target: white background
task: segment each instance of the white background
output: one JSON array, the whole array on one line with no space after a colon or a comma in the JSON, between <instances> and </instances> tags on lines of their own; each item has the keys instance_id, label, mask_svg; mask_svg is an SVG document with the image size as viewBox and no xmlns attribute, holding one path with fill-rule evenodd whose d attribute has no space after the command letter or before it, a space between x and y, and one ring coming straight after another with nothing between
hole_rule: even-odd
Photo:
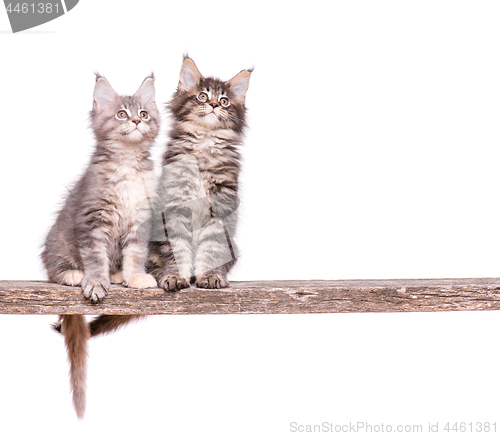
<instances>
[{"instance_id":1,"label":"white background","mask_svg":"<svg viewBox=\"0 0 500 436\"><path fill-rule=\"evenodd\" d=\"M72 11L57 20L19 34L11 34L6 12L0 12L1 233L0 279L45 279L38 254L66 190L84 169L94 143L87 125L96 70L107 77L117 92L131 95L152 70L156 76L157 102L166 102L176 88L183 52L188 52L203 74L229 79L242 69L255 66L247 96L249 123L242 180L242 208L238 239L242 257L231 276L232 280L473 277L499 277L500 254L498 161L500 157L500 4L490 1L206 2L112 1L82 0ZM287 316L156 316L111 336L91 342L87 416L79 423L72 409L63 341L48 328L53 316L0 316L0 433L27 434L263 435L292 435L290 423L312 424L366 421L373 424L415 424L496 421L499 433L499 313L343 314ZM165 143L161 138L154 152L160 158Z\"/></svg>"}]
</instances>

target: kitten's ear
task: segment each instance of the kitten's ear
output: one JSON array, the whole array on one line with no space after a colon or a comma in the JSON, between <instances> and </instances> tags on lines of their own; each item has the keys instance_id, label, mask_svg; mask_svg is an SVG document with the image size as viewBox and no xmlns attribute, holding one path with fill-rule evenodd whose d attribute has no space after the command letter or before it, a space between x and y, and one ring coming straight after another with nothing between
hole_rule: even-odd
<instances>
[{"instance_id":1,"label":"kitten's ear","mask_svg":"<svg viewBox=\"0 0 500 436\"><path fill-rule=\"evenodd\" d=\"M180 75L179 86L178 86L180 91L189 91L196 87L199 83L203 76L202 76L192 59L186 57L183 62Z\"/></svg>"},{"instance_id":2,"label":"kitten's ear","mask_svg":"<svg viewBox=\"0 0 500 436\"><path fill-rule=\"evenodd\" d=\"M150 76L146 77L141 85L137 91L136 90L135 96L139 98L144 105L146 106L152 103L155 103L155 97L154 76L153 72Z\"/></svg>"},{"instance_id":3,"label":"kitten's ear","mask_svg":"<svg viewBox=\"0 0 500 436\"><path fill-rule=\"evenodd\" d=\"M98 110L102 110L106 108L111 109L115 100L118 96L109 83L105 77L101 76L96 72L96 82L94 90L94 107Z\"/></svg>"},{"instance_id":4,"label":"kitten's ear","mask_svg":"<svg viewBox=\"0 0 500 436\"><path fill-rule=\"evenodd\" d=\"M236 100L242 103L244 103L247 90L248 90L250 77L252 70L243 70L227 82Z\"/></svg>"}]
</instances>

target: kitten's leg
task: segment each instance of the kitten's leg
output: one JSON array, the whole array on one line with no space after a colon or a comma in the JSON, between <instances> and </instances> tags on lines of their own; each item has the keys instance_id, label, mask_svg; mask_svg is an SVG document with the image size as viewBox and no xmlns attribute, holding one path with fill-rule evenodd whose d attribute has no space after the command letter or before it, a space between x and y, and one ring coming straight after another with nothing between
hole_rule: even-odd
<instances>
[{"instance_id":1,"label":"kitten's leg","mask_svg":"<svg viewBox=\"0 0 500 436\"><path fill-rule=\"evenodd\" d=\"M154 241L149 243L150 251L147 266L147 270L153 274L158 280L158 285L168 291L175 291L189 286L188 280L180 277L171 246L169 242Z\"/></svg>"},{"instance_id":2,"label":"kitten's leg","mask_svg":"<svg viewBox=\"0 0 500 436\"><path fill-rule=\"evenodd\" d=\"M68 246L60 244L59 240L51 238L47 238L46 245L41 257L47 272L48 277L50 281L70 286L80 286L84 275L83 270L82 272L83 266L71 254L71 250L68 250Z\"/></svg>"},{"instance_id":3,"label":"kitten's leg","mask_svg":"<svg viewBox=\"0 0 500 436\"><path fill-rule=\"evenodd\" d=\"M176 157L163 166L162 174L159 185L157 204L155 211L158 219L152 221L164 224L161 229L163 236L159 251L162 267L156 270L159 285L167 291L174 291L189 287L189 283L193 272L193 207L199 203L199 199L205 196L205 192L196 158L185 155Z\"/></svg>"},{"instance_id":4,"label":"kitten's leg","mask_svg":"<svg viewBox=\"0 0 500 436\"><path fill-rule=\"evenodd\" d=\"M194 263L196 281L195 282L197 287L211 289L228 287L227 274L236 261L235 248L229 237L225 224L221 221L212 220L210 224L201 230L197 238L197 245Z\"/></svg>"},{"instance_id":5,"label":"kitten's leg","mask_svg":"<svg viewBox=\"0 0 500 436\"><path fill-rule=\"evenodd\" d=\"M82 281L82 289L85 297L91 299L94 303L103 299L107 292L110 284L109 273L109 262L108 253L109 240L106 229L102 224L98 226L95 223L96 227L90 231L88 236L82 241L80 252L84 267L84 277Z\"/></svg>"},{"instance_id":6,"label":"kitten's leg","mask_svg":"<svg viewBox=\"0 0 500 436\"><path fill-rule=\"evenodd\" d=\"M60 274L60 278L56 281L59 283L70 286L80 286L82 282L84 276L84 272L80 270L69 270Z\"/></svg>"},{"instance_id":7,"label":"kitten's leg","mask_svg":"<svg viewBox=\"0 0 500 436\"><path fill-rule=\"evenodd\" d=\"M163 261L163 266L157 273L158 281L158 285L167 291L176 291L181 289L190 287L189 279L190 277L190 263L186 258L190 258L191 249L187 241L180 239L177 242L179 250L179 255L184 255L186 261L183 266L183 272L181 273L176 261L172 247L169 241L162 243L160 247L160 255ZM180 249L183 245L185 250L180 250Z\"/></svg>"},{"instance_id":8,"label":"kitten's leg","mask_svg":"<svg viewBox=\"0 0 500 436\"><path fill-rule=\"evenodd\" d=\"M48 279L53 282L69 286L80 286L84 275L83 271L81 270L82 266L76 267L69 262L69 261L58 256L51 256L45 249L43 260L47 270Z\"/></svg>"},{"instance_id":9,"label":"kitten's leg","mask_svg":"<svg viewBox=\"0 0 500 436\"><path fill-rule=\"evenodd\" d=\"M227 274L230 269L232 265L226 268L222 267L216 268L196 276L196 280L195 283L198 288L214 289L229 287L229 283L227 279Z\"/></svg>"},{"instance_id":10,"label":"kitten's leg","mask_svg":"<svg viewBox=\"0 0 500 436\"><path fill-rule=\"evenodd\" d=\"M176 291L181 289L190 287L190 280L192 273L193 254L192 248L191 212L188 208L182 207L172 207L161 213L164 226L165 241L159 243L159 251L157 244L155 255L160 258L162 266L156 270L159 286L168 291Z\"/></svg>"},{"instance_id":11,"label":"kitten's leg","mask_svg":"<svg viewBox=\"0 0 500 436\"><path fill-rule=\"evenodd\" d=\"M148 255L148 243L134 236L130 236L124 241L123 254L123 281L126 286L139 289L149 288L153 288L157 286L155 278L151 275L146 273L145 266Z\"/></svg>"},{"instance_id":12,"label":"kitten's leg","mask_svg":"<svg viewBox=\"0 0 500 436\"><path fill-rule=\"evenodd\" d=\"M163 217L167 217L164 221L166 242L161 243L160 250L160 255L163 261L163 267L158 276L158 285L167 291L176 291L190 287L189 282L191 278L193 267L193 248L192 241L193 235L191 219L192 213L189 208L181 207L175 207L167 210Z\"/></svg>"}]
</instances>

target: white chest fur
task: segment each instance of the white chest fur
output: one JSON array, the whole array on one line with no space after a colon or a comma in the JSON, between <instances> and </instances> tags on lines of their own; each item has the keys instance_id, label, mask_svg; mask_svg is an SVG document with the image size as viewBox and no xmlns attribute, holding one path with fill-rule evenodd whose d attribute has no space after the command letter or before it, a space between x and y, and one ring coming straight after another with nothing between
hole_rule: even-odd
<instances>
[{"instance_id":1,"label":"white chest fur","mask_svg":"<svg viewBox=\"0 0 500 436\"><path fill-rule=\"evenodd\" d=\"M228 142L220 139L209 136L207 136L195 144L193 150L193 154L198 160L201 172L208 171L220 164L221 161L227 153L227 149L226 149Z\"/></svg>"},{"instance_id":2,"label":"white chest fur","mask_svg":"<svg viewBox=\"0 0 500 436\"><path fill-rule=\"evenodd\" d=\"M212 155L216 156L222 154L222 150L225 148L225 144L220 141L218 141L213 137L208 136L204 138L195 144L194 150L196 154L202 154L208 156Z\"/></svg>"},{"instance_id":3,"label":"white chest fur","mask_svg":"<svg viewBox=\"0 0 500 436\"><path fill-rule=\"evenodd\" d=\"M110 197L115 199L116 210L122 220L128 222L135 222L143 216L147 216L147 211L151 202L155 195L155 177L153 171L146 171L123 165L125 166L116 166L114 171L108 176L109 180Z\"/></svg>"}]
</instances>

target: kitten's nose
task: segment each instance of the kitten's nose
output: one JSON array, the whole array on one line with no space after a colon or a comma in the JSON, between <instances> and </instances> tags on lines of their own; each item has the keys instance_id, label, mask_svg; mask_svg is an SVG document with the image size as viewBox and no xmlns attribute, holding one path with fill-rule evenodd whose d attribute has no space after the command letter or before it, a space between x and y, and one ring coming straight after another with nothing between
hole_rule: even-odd
<instances>
[{"instance_id":1,"label":"kitten's nose","mask_svg":"<svg viewBox=\"0 0 500 436\"><path fill-rule=\"evenodd\" d=\"M134 119L131 121L137 125L142 121L139 119Z\"/></svg>"},{"instance_id":2,"label":"kitten's nose","mask_svg":"<svg viewBox=\"0 0 500 436\"><path fill-rule=\"evenodd\" d=\"M209 106L213 106L211 107L216 108L218 105L218 103L213 102L209 104L211 105Z\"/></svg>"}]
</instances>

